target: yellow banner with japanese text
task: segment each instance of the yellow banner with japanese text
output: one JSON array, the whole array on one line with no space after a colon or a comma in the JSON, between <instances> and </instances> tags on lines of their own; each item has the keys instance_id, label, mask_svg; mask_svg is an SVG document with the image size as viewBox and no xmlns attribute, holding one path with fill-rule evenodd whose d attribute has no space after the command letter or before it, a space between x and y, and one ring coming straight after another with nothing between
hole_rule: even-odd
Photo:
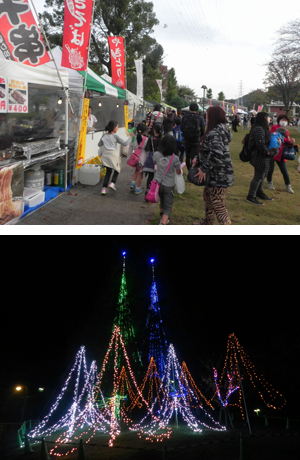
<instances>
[{"instance_id":1,"label":"yellow banner with japanese text","mask_svg":"<svg viewBox=\"0 0 300 460\"><path fill-rule=\"evenodd\" d=\"M84 164L85 158L85 149L86 143L87 127L88 117L89 103L89 99L85 98L84 101L82 114L80 131L78 145L76 163L76 169L79 169Z\"/></svg>"}]
</instances>

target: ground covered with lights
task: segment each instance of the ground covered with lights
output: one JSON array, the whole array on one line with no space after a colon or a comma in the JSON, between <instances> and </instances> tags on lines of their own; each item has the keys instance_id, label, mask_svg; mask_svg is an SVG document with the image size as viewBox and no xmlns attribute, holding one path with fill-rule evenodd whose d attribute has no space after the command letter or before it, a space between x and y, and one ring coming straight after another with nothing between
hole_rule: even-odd
<instances>
[{"instance_id":1,"label":"ground covered with lights","mask_svg":"<svg viewBox=\"0 0 300 460\"><path fill-rule=\"evenodd\" d=\"M212 432L205 429L200 436L194 433L184 425L175 426L170 424L173 429L171 438L162 443L149 444L145 439L138 439L134 434L124 430L116 440L112 448L108 447L108 437L102 434L97 434L89 445L84 445L85 460L189 460L238 460L240 456L240 433L244 432L243 443L243 459L248 460L299 460L300 434L300 424L295 422L289 431L285 429L285 422L277 420L272 421L268 427L264 427L264 419L260 417L252 418L251 423L253 430L253 436L249 435L248 428L242 424L235 424L235 430L228 430L224 432ZM39 460L41 456L41 443L33 443L31 447L34 452L26 454L20 450L7 456L7 460ZM46 445L49 452L56 436L48 438ZM69 455L70 460L76 460L80 458L78 452Z\"/></svg>"}]
</instances>

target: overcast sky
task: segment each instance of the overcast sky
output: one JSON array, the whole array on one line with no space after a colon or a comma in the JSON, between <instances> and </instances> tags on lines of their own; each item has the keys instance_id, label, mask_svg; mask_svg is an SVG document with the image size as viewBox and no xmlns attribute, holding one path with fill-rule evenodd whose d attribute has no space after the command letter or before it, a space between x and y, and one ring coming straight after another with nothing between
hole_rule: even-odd
<instances>
[{"instance_id":1,"label":"overcast sky","mask_svg":"<svg viewBox=\"0 0 300 460\"><path fill-rule=\"evenodd\" d=\"M300 16L300 5L298 0L290 0L286 5L277 1L269 2L258 0L253 0L249 3L235 0L153 0L154 10L161 25L156 27L154 36L163 47L165 52L164 65L175 68L178 84L188 86L194 90L198 96L203 97L202 85L212 88L214 98L222 90L227 98L238 98L240 94L241 82L243 95L262 87L265 71L264 65L274 50L274 43L278 29L288 22ZM44 0L33 0L36 8L39 13L43 12Z\"/></svg>"},{"instance_id":2,"label":"overcast sky","mask_svg":"<svg viewBox=\"0 0 300 460\"><path fill-rule=\"evenodd\" d=\"M212 88L215 98L220 91L224 92L227 98L238 98L241 81L243 86L243 95L258 88L263 88L263 81L265 73L264 63L268 60L274 49L274 43L277 31L286 23L300 16L300 3L296 0L291 0L286 7L280 8L280 2L269 2L258 0L243 2L236 0L153 0L155 12L162 25L155 29L155 37L165 50L165 64L175 68L179 84L189 85L201 97L203 93L202 85ZM165 24L169 25L165 29L161 26Z\"/></svg>"}]
</instances>

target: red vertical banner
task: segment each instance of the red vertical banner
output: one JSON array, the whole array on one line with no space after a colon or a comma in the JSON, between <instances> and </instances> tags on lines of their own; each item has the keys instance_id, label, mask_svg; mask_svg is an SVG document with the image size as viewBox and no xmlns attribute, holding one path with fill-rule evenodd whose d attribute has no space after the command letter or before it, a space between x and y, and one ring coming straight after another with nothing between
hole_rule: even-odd
<instances>
[{"instance_id":1,"label":"red vertical banner","mask_svg":"<svg viewBox=\"0 0 300 460\"><path fill-rule=\"evenodd\" d=\"M85 71L87 67L89 41L90 37L93 7L93 0L65 0L64 28L62 58L61 65L65 67L80 71Z\"/></svg>"},{"instance_id":2,"label":"red vertical banner","mask_svg":"<svg viewBox=\"0 0 300 460\"><path fill-rule=\"evenodd\" d=\"M125 89L125 56L124 37L108 37L110 52L111 60L111 64L112 84L122 89Z\"/></svg>"},{"instance_id":3,"label":"red vertical banner","mask_svg":"<svg viewBox=\"0 0 300 460\"><path fill-rule=\"evenodd\" d=\"M212 99L209 100L210 108L212 105Z\"/></svg>"},{"instance_id":4,"label":"red vertical banner","mask_svg":"<svg viewBox=\"0 0 300 460\"><path fill-rule=\"evenodd\" d=\"M37 66L48 62L50 59L46 49L39 29L36 23L27 0L20 0L16 1L10 0L0 1L0 48L3 54L6 59L15 61L32 66Z\"/></svg>"},{"instance_id":5,"label":"red vertical banner","mask_svg":"<svg viewBox=\"0 0 300 460\"><path fill-rule=\"evenodd\" d=\"M222 101L223 105L223 110L225 110L225 101Z\"/></svg>"}]
</instances>

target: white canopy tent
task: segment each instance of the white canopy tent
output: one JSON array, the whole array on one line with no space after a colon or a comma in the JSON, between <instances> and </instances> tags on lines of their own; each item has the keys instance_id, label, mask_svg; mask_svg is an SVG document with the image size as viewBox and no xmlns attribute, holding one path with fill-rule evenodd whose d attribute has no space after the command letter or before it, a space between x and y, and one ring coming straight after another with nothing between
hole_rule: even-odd
<instances>
[{"instance_id":1,"label":"white canopy tent","mask_svg":"<svg viewBox=\"0 0 300 460\"><path fill-rule=\"evenodd\" d=\"M50 87L53 86L62 88L62 84L64 88L68 88L69 84L69 76L67 72L63 71L60 72L61 79L62 83L61 82L58 76L57 72L49 63L41 65L37 67L33 67L14 61L4 59L0 58L1 60L1 76L5 77L9 76L19 78L21 77L24 81Z\"/></svg>"}]
</instances>

